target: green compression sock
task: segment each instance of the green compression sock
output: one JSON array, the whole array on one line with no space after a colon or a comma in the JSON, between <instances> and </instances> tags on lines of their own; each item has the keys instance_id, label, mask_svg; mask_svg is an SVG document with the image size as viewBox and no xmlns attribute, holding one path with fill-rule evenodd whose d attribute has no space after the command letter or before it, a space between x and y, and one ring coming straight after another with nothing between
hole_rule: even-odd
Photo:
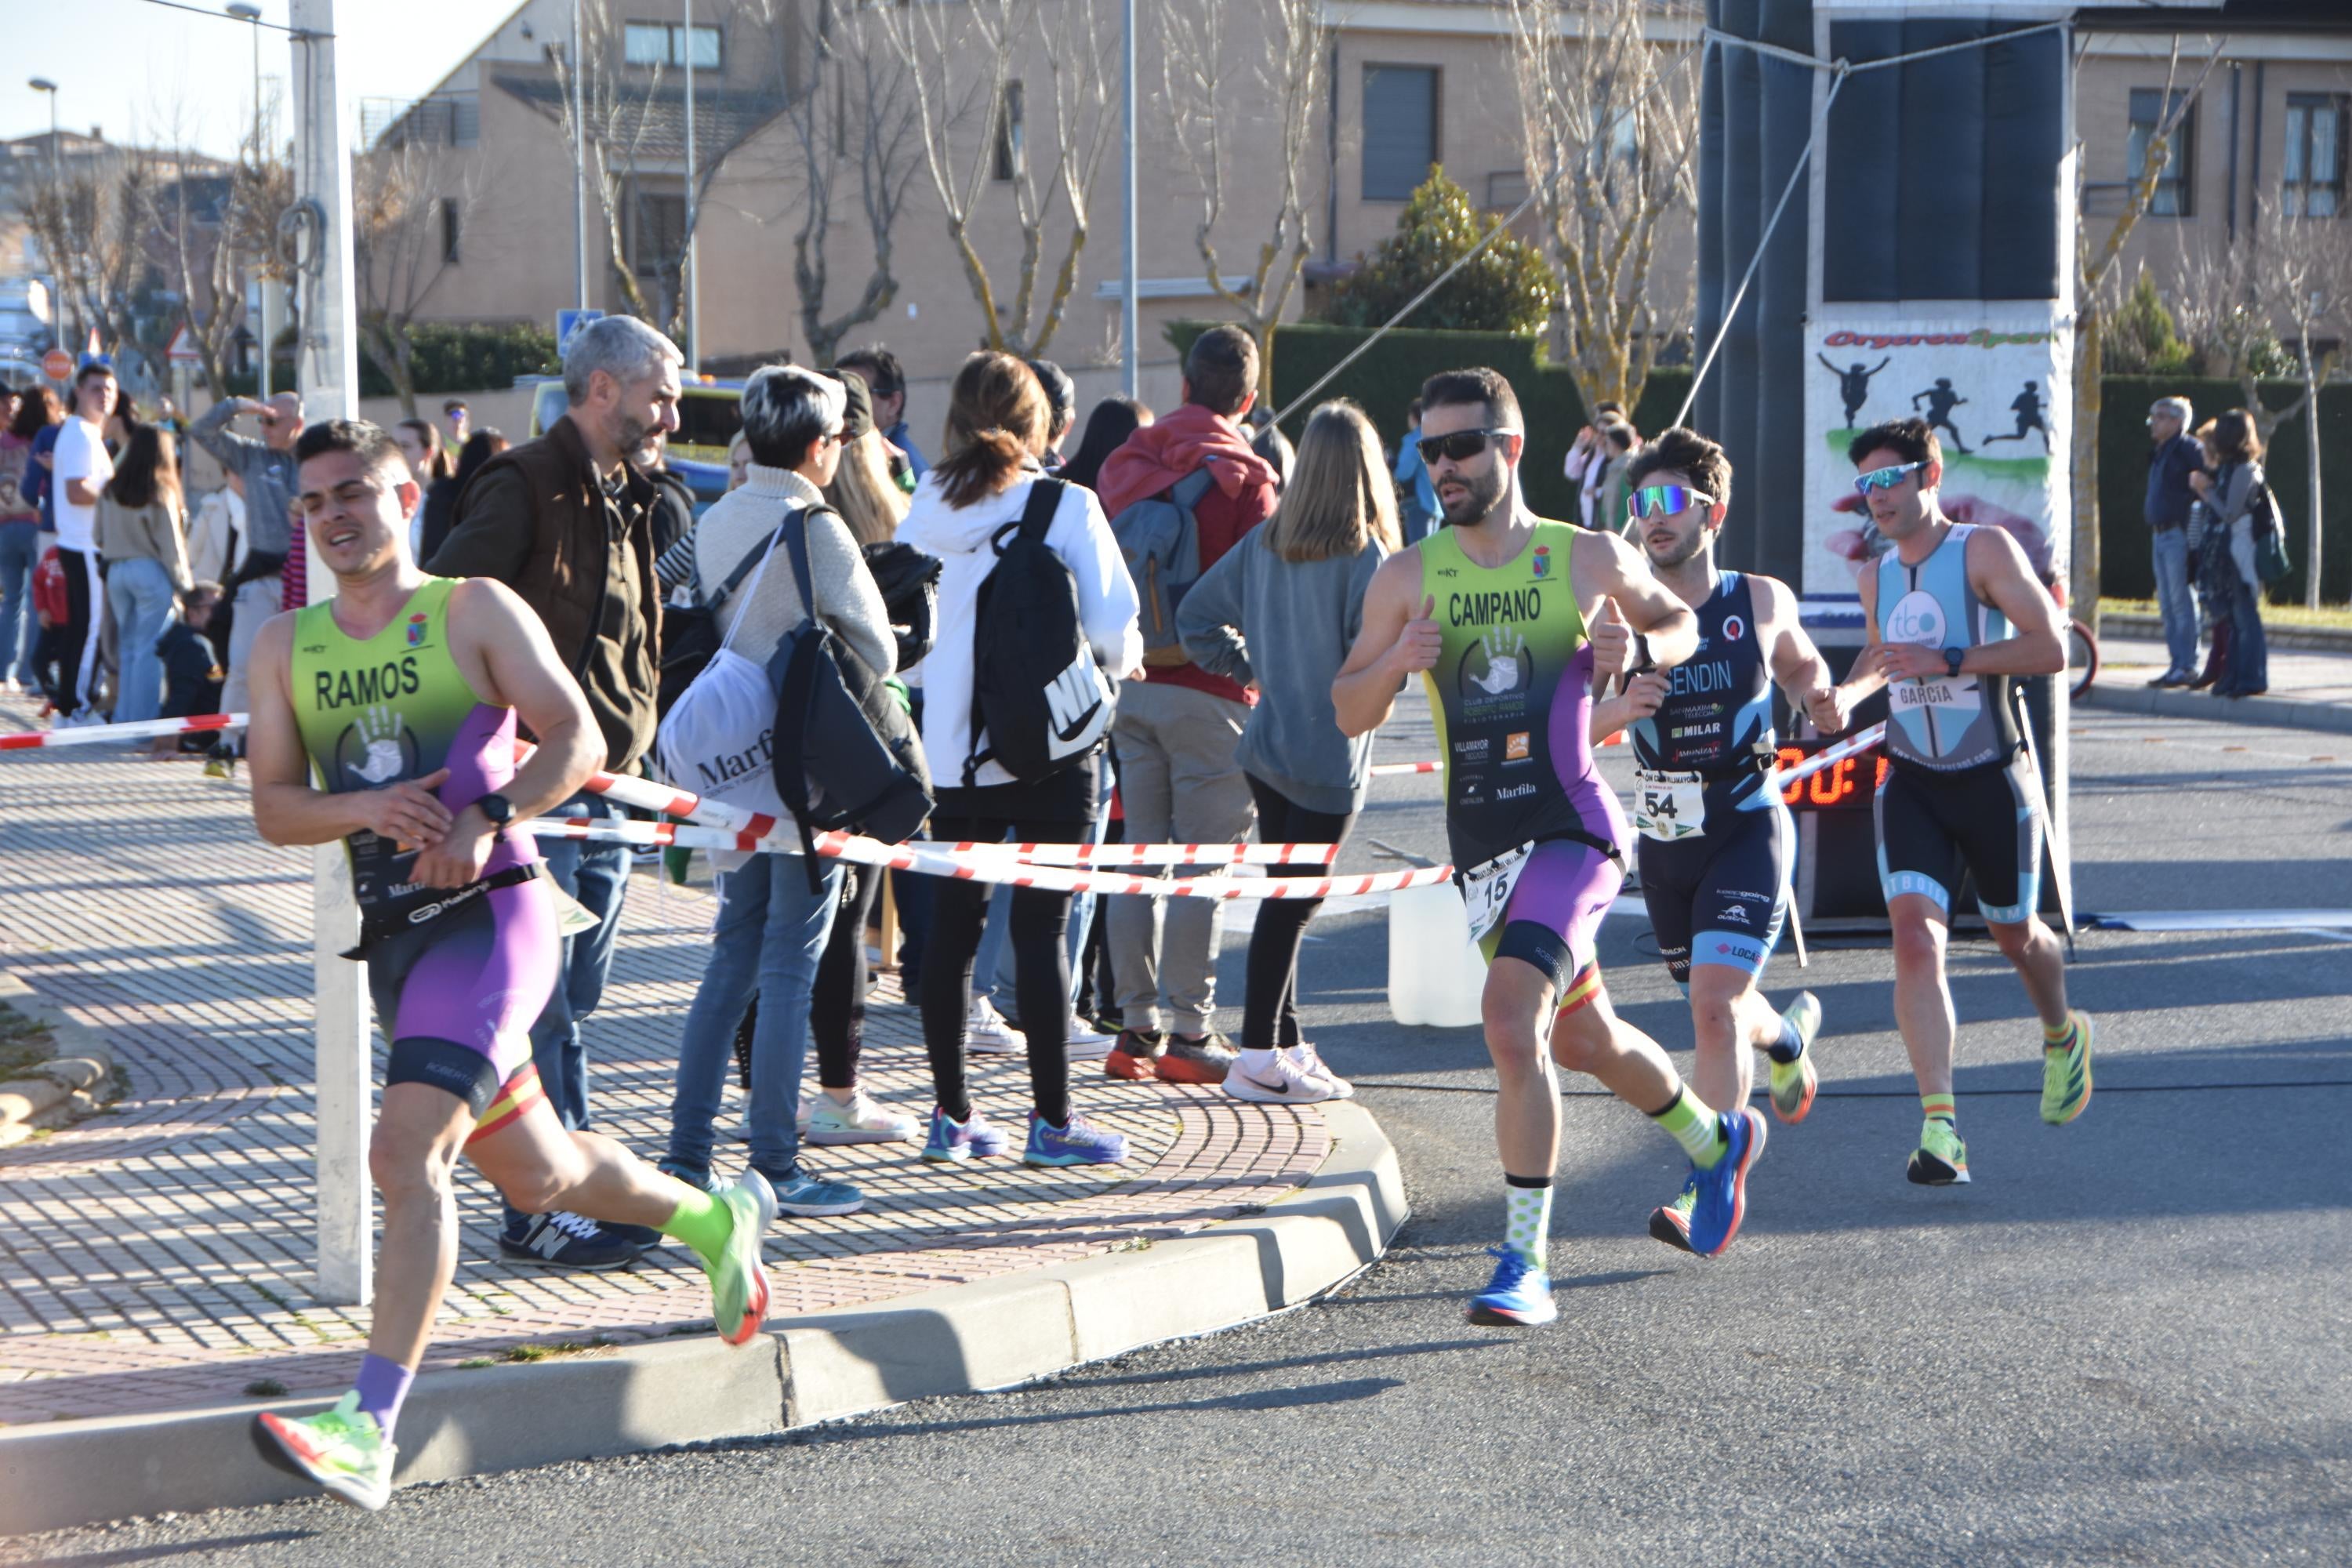
<instances>
[{"instance_id":1,"label":"green compression sock","mask_svg":"<svg viewBox=\"0 0 2352 1568\"><path fill-rule=\"evenodd\" d=\"M723 1253L735 1223L730 1210L713 1194L680 1184L686 1193L670 1219L659 1227L664 1234L685 1242L706 1264L715 1263Z\"/></svg>"},{"instance_id":2,"label":"green compression sock","mask_svg":"<svg viewBox=\"0 0 2352 1568\"><path fill-rule=\"evenodd\" d=\"M2046 1049L2061 1049L2069 1047L2073 1041L2076 1026L2074 1015L2070 1012L2064 1022L2054 1027L2045 1025L2042 1029Z\"/></svg>"},{"instance_id":3,"label":"green compression sock","mask_svg":"<svg viewBox=\"0 0 2352 1568\"><path fill-rule=\"evenodd\" d=\"M1519 1252L1535 1268L1547 1268L1547 1240L1553 1190L1550 1177L1527 1178L1507 1174L1507 1215L1506 1244Z\"/></svg>"},{"instance_id":4,"label":"green compression sock","mask_svg":"<svg viewBox=\"0 0 2352 1568\"><path fill-rule=\"evenodd\" d=\"M1948 1126L1956 1127L1956 1096L1948 1093L1923 1094L1920 1098L1925 1116L1931 1120L1941 1120Z\"/></svg>"},{"instance_id":5,"label":"green compression sock","mask_svg":"<svg viewBox=\"0 0 2352 1568\"><path fill-rule=\"evenodd\" d=\"M1651 1115L1682 1146L1693 1163L1701 1169L1712 1169L1727 1151L1728 1142L1723 1132L1719 1117L1684 1086L1666 1108Z\"/></svg>"}]
</instances>

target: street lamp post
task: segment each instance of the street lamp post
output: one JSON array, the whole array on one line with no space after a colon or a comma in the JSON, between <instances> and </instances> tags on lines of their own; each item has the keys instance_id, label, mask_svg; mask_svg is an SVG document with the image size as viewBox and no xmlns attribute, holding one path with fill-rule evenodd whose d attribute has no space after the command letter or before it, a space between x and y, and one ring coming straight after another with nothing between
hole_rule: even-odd
<instances>
[{"instance_id":1,"label":"street lamp post","mask_svg":"<svg viewBox=\"0 0 2352 1568\"><path fill-rule=\"evenodd\" d=\"M53 193L62 211L63 194L58 109L58 85L47 78L35 77L28 79L29 89L48 95L51 126L51 153ZM50 306L53 347L62 349L65 345L63 334L63 313L64 299L60 267L61 258L51 256Z\"/></svg>"},{"instance_id":2,"label":"street lamp post","mask_svg":"<svg viewBox=\"0 0 2352 1568\"><path fill-rule=\"evenodd\" d=\"M257 170L264 160L259 34L262 14L257 5L239 3L226 5L226 15L248 24L253 42L253 110L252 140L254 163ZM272 356L275 332L268 275L264 270L258 278L260 352L257 357L257 395L265 402L272 395Z\"/></svg>"}]
</instances>

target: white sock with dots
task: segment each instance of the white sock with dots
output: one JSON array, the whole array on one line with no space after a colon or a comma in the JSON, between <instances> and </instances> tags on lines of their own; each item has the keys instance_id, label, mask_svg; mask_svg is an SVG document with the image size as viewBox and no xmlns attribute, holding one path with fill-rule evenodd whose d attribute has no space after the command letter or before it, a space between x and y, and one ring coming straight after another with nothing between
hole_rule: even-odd
<instances>
[{"instance_id":1,"label":"white sock with dots","mask_svg":"<svg viewBox=\"0 0 2352 1568\"><path fill-rule=\"evenodd\" d=\"M1507 1214L1506 1242L1538 1269L1547 1267L1547 1241L1553 1188L1549 1178L1531 1179L1507 1176Z\"/></svg>"}]
</instances>

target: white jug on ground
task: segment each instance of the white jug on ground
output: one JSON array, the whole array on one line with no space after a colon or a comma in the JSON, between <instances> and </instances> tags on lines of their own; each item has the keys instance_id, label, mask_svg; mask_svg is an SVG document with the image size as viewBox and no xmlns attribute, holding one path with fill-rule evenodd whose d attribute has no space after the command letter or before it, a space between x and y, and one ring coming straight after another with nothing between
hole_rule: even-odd
<instances>
[{"instance_id":1,"label":"white jug on ground","mask_svg":"<svg viewBox=\"0 0 2352 1568\"><path fill-rule=\"evenodd\" d=\"M1444 1027L1467 1027L1481 1023L1481 998L1486 973L1486 960L1469 937L1467 917L1459 890L1449 882L1400 889L1391 895L1389 907L1389 1002L1394 1019L1402 1024Z\"/></svg>"}]
</instances>

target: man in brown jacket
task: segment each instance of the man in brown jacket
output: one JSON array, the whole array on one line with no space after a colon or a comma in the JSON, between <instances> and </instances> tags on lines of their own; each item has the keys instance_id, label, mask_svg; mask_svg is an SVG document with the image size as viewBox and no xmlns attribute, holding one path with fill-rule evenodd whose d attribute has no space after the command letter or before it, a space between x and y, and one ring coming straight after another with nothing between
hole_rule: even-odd
<instances>
[{"instance_id":1,"label":"man in brown jacket","mask_svg":"<svg viewBox=\"0 0 2352 1568\"><path fill-rule=\"evenodd\" d=\"M540 616L583 693L604 740L606 771L631 773L654 740L661 606L649 516L656 488L640 470L658 461L667 435L677 430L682 355L670 340L632 317L606 317L580 331L563 356L569 410L546 434L490 459L458 498L457 522L426 569L437 576L492 576L514 590ZM631 861L625 845L552 839L541 845L550 877L599 920L595 929L565 938L561 984L532 1032L533 1056L549 1100L568 1128L588 1127L585 1057L578 1026L598 1005L607 977ZM509 1207L499 1247L513 1261L561 1268L626 1268L653 1237L634 1236L567 1213L527 1216ZM583 792L555 810L563 816L620 816L603 796Z\"/></svg>"}]
</instances>

